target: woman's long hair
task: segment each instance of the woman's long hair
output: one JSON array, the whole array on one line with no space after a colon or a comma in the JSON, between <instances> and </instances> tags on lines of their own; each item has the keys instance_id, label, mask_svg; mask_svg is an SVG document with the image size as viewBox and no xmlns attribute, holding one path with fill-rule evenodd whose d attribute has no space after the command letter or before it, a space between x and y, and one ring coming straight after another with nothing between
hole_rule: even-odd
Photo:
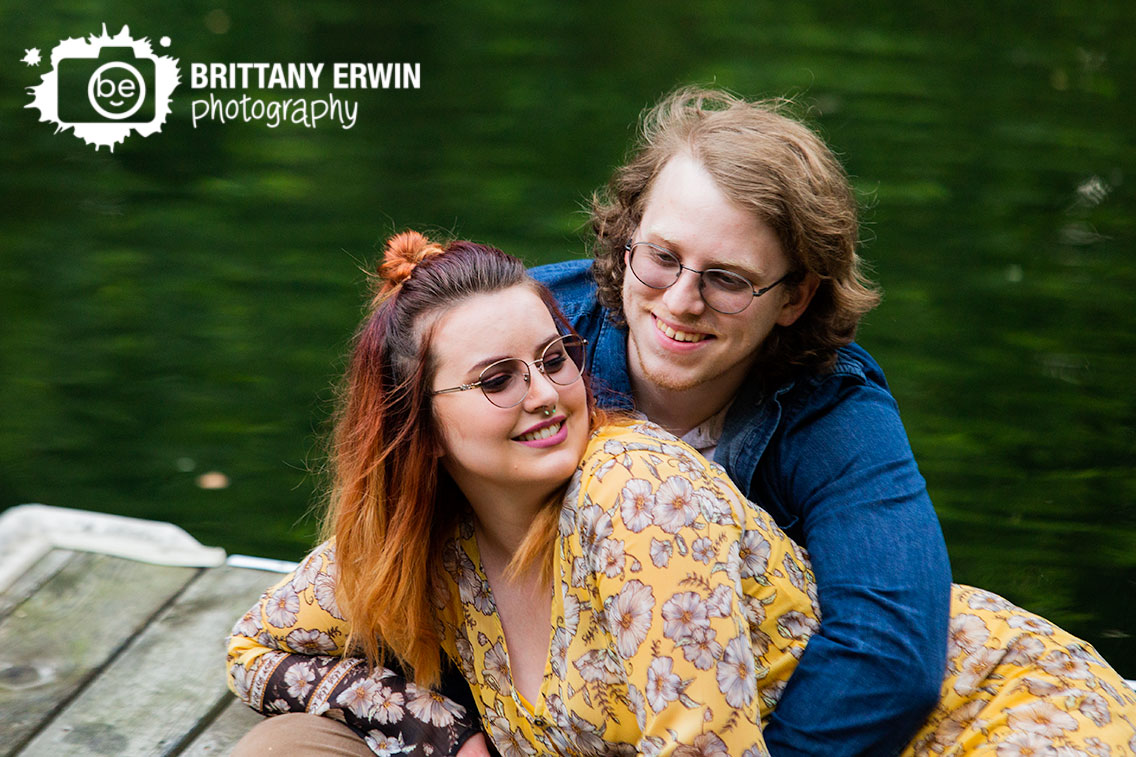
<instances>
[{"instance_id":1,"label":"woman's long hair","mask_svg":"<svg viewBox=\"0 0 1136 757\"><path fill-rule=\"evenodd\" d=\"M410 230L388 239L382 264L372 277L373 293L368 313L356 335L339 405L330 453L332 484L324 532L335 541L339 599L352 625L347 649L361 653L373 664L382 664L389 652L399 659L418 682L428 686L439 680L440 646L432 598L438 595L441 551L467 504L440 464L441 441L434 422L428 390L434 375L429 340L438 316L469 297L526 285L542 298L561 331L571 330L547 288L530 278L519 260L489 246L459 240L443 247ZM550 561L556 518L540 517L516 556L521 566Z\"/></svg>"}]
</instances>

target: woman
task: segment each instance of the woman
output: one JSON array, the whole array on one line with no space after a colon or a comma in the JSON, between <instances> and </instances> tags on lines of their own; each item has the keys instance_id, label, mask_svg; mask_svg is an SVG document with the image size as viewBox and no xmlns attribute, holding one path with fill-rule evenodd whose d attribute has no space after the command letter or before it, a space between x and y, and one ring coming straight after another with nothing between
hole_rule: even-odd
<instances>
[{"instance_id":1,"label":"woman","mask_svg":"<svg viewBox=\"0 0 1136 757\"><path fill-rule=\"evenodd\" d=\"M230 685L243 700L265 713L304 711L341 717L377 754L453 752L470 730L461 708L425 688L439 680L441 646L470 683L488 731L501 754L766 754L760 731L817 622L815 586L806 554L777 528L767 514L743 498L720 469L652 425L629 419L612 422L594 412L579 370L582 344L567 330L549 293L526 277L519 262L493 249L458 241L444 250L411 231L389 241L371 313L357 337L334 448L335 482L326 541L239 622L229 644ZM948 672L939 705L904 754L1102 754L1136 750L1136 697L1088 645L990 593L960 587L954 592ZM414 673L407 684L380 665L388 653Z\"/></svg>"}]
</instances>

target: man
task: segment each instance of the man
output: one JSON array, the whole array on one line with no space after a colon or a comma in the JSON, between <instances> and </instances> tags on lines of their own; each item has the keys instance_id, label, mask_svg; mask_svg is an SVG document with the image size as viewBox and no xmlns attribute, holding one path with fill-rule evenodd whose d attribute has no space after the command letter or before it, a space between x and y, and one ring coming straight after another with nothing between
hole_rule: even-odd
<instances>
[{"instance_id":1,"label":"man","mask_svg":"<svg viewBox=\"0 0 1136 757\"><path fill-rule=\"evenodd\" d=\"M589 340L589 366L602 405L635 409L711 456L810 553L817 580L822 622L778 702L764 735L773 755L895 754L908 742L937 699L945 665L950 569L940 528L881 369L852 339L859 320L879 299L859 270L856 205L843 168L819 138L772 103L750 103L718 91L687 89L671 94L645 116L638 149L593 202L595 261L572 261L535 268L533 274L552 288L576 329Z\"/></svg>"}]
</instances>

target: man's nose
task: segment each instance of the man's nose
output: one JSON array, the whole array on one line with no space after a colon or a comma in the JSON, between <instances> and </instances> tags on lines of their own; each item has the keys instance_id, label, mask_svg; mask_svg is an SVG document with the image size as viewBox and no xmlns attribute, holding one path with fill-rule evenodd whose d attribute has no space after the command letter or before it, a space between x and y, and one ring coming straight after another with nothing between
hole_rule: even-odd
<instances>
[{"instance_id":1,"label":"man's nose","mask_svg":"<svg viewBox=\"0 0 1136 757\"><path fill-rule=\"evenodd\" d=\"M700 290L701 275L688 269L683 269L675 283L664 292L663 299L665 305L672 314L679 315L688 314L697 316L704 312L706 305Z\"/></svg>"}]
</instances>

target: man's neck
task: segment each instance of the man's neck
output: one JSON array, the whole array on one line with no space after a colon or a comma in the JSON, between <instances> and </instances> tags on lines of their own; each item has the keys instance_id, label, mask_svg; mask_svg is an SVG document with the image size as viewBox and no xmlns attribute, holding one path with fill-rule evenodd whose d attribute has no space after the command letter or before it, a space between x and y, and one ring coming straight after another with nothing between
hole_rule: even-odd
<instances>
[{"instance_id":1,"label":"man's neck","mask_svg":"<svg viewBox=\"0 0 1136 757\"><path fill-rule=\"evenodd\" d=\"M677 436L682 436L719 412L731 402L738 386L717 386L714 382L683 390L669 390L636 375L637 371L632 371L630 376L636 409L649 419Z\"/></svg>"}]
</instances>

